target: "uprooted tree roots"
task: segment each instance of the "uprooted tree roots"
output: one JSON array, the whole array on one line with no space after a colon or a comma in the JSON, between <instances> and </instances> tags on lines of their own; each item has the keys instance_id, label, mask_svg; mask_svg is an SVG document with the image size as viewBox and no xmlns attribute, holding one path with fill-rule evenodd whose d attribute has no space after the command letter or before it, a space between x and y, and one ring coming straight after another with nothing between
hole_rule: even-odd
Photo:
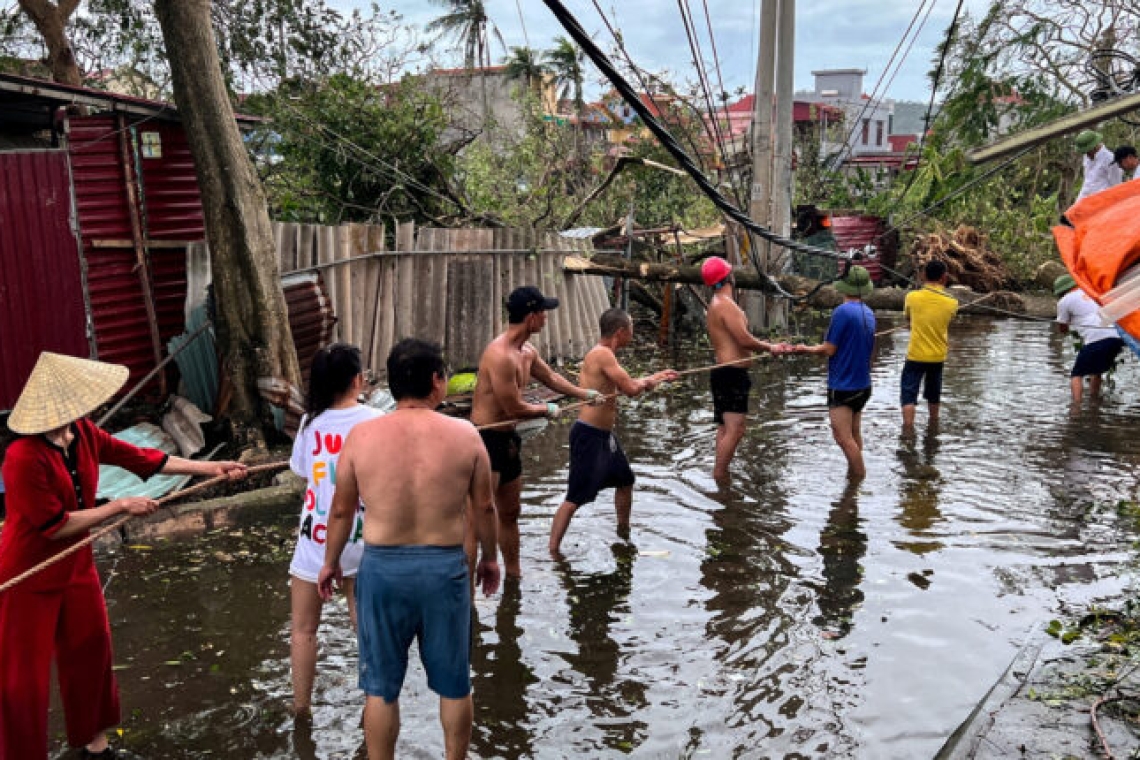
<instances>
[{"instance_id":1,"label":"uprooted tree roots","mask_svg":"<svg viewBox=\"0 0 1140 760\"><path fill-rule=\"evenodd\" d=\"M940 231L918 236L912 245L911 253L916 271L921 272L926 263L932 259L940 260L947 265L951 283L967 286L976 292L987 293L1007 288L1013 283L1013 277L998 254L988 247L988 237L975 228L963 225L952 232Z\"/></svg>"}]
</instances>

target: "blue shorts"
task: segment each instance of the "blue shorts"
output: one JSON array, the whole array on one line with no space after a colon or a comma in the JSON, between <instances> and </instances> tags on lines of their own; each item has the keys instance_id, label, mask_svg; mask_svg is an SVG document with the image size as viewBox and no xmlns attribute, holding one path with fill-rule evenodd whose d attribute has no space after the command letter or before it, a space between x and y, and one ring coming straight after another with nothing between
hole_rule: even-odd
<instances>
[{"instance_id":1,"label":"blue shorts","mask_svg":"<svg viewBox=\"0 0 1140 760\"><path fill-rule=\"evenodd\" d=\"M418 638L420 654L430 689L445 698L460 699L470 695L471 593L469 586L467 559L462 546L388 546L366 545L354 587L358 613L359 686L368 696L378 696L390 703L398 699L406 673L409 649L413 640Z\"/></svg>"},{"instance_id":2,"label":"blue shorts","mask_svg":"<svg viewBox=\"0 0 1140 760\"><path fill-rule=\"evenodd\" d=\"M916 405L920 386L924 385L923 398L931 404L940 404L944 364L940 362L922 362L907 359L904 364L901 380L901 406Z\"/></svg>"},{"instance_id":3,"label":"blue shorts","mask_svg":"<svg viewBox=\"0 0 1140 760\"><path fill-rule=\"evenodd\" d=\"M1124 347L1124 342L1118 338L1108 338L1085 344L1079 352L1071 372L1071 377L1081 377L1104 374L1111 370L1118 355Z\"/></svg>"}]
</instances>

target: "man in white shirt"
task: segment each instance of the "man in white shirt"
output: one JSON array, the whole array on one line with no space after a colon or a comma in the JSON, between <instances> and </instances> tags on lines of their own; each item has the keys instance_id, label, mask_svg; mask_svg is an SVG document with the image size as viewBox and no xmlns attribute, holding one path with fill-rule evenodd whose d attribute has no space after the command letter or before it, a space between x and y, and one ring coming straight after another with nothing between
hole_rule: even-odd
<instances>
[{"instance_id":1,"label":"man in white shirt","mask_svg":"<svg viewBox=\"0 0 1140 760\"><path fill-rule=\"evenodd\" d=\"M1123 174L1132 174L1134 179L1139 177L1134 173L1140 164L1140 158L1135 147L1127 145L1117 147L1113 152L1114 156L1114 161L1121 169Z\"/></svg>"},{"instance_id":2,"label":"man in white shirt","mask_svg":"<svg viewBox=\"0 0 1140 760\"><path fill-rule=\"evenodd\" d=\"M1111 370L1116 359L1124 345L1115 328L1103 325L1098 312L1099 308L1096 302L1079 289L1071 276L1067 274L1056 278L1054 285L1054 295L1061 297L1057 305L1057 322L1060 333L1068 333L1070 328L1079 334L1083 343L1072 369L1070 384L1073 403L1078 404L1082 401L1083 377L1090 377L1090 396L1095 399L1100 393L1103 374Z\"/></svg>"},{"instance_id":3,"label":"man in white shirt","mask_svg":"<svg viewBox=\"0 0 1140 760\"><path fill-rule=\"evenodd\" d=\"M1083 181L1077 202L1089 196L1119 184L1123 178L1123 170L1116 164L1114 154L1104 146L1102 135L1098 132L1091 130L1083 130L1075 140L1075 149L1083 155Z\"/></svg>"}]
</instances>

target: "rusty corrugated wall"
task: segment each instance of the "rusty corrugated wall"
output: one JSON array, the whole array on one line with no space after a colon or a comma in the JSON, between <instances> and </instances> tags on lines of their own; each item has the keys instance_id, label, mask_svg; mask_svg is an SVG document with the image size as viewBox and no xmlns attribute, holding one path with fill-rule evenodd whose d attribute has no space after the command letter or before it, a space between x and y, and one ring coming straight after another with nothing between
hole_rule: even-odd
<instances>
[{"instance_id":1,"label":"rusty corrugated wall","mask_svg":"<svg viewBox=\"0 0 1140 760\"><path fill-rule=\"evenodd\" d=\"M183 331L187 281L186 270L187 249L182 243L204 241L206 237L201 199L194 163L181 123L153 122L135 124L134 133L136 143L145 146L152 140L147 133L156 134L161 155L157 157L148 156L145 150L137 151L142 192L143 228L149 240L180 244L173 247L153 247L148 251L161 338L164 343Z\"/></svg>"},{"instance_id":2,"label":"rusty corrugated wall","mask_svg":"<svg viewBox=\"0 0 1140 760\"><path fill-rule=\"evenodd\" d=\"M85 357L89 352L79 252L71 218L72 207L67 155L64 151L0 152L0 356L3 362L0 374L0 409L12 408L42 349Z\"/></svg>"},{"instance_id":3,"label":"rusty corrugated wall","mask_svg":"<svg viewBox=\"0 0 1140 760\"><path fill-rule=\"evenodd\" d=\"M133 236L127 198L126 175L114 119L110 117L85 117L71 119L68 146L72 165L73 179L83 256L87 266L87 279L97 359L129 366L133 382L145 375L154 365L147 315L141 286L135 269L136 254L130 245L109 246L108 241L130 242Z\"/></svg>"},{"instance_id":4,"label":"rusty corrugated wall","mask_svg":"<svg viewBox=\"0 0 1140 760\"><path fill-rule=\"evenodd\" d=\"M72 117L69 126L69 144L83 256L87 264L91 314L98 359L123 364L131 369L131 382L136 382L157 364L147 300L152 297L160 345L182 331L186 280L185 246L151 248L145 251L150 294L146 292L135 246L147 240L179 241L204 239L199 192L192 162L188 158L180 125L149 121L138 126L110 117ZM158 156L143 159L133 133L148 131L159 134ZM135 182L138 193L133 203L128 190L128 182Z\"/></svg>"}]
</instances>

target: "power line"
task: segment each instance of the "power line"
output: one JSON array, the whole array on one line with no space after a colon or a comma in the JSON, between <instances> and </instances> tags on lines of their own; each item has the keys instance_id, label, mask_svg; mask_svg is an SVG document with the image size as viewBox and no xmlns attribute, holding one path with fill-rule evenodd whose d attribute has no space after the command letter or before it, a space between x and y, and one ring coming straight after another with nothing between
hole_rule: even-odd
<instances>
[{"instance_id":1,"label":"power line","mask_svg":"<svg viewBox=\"0 0 1140 760\"><path fill-rule=\"evenodd\" d=\"M726 153L725 144L712 98L707 73L705 69L699 37L696 32L696 26L692 19L692 12L688 5L688 0L678 0L678 4L693 60L697 73L699 85L704 96L709 115L708 119L702 119L705 123L705 130L713 140L719 150L723 162ZM712 121L711 132L707 121Z\"/></svg>"},{"instance_id":2,"label":"power line","mask_svg":"<svg viewBox=\"0 0 1140 760\"><path fill-rule=\"evenodd\" d=\"M724 111L729 125L731 125L731 119L727 117L727 102L719 55L708 6L708 0L702 0L708 33L713 55L713 60L718 82L720 107ZM743 204L743 188L736 183L737 176L730 172L729 177L731 186L738 204ZM724 156L725 163L727 168L727 156ZM722 156L725 151L722 147Z\"/></svg>"},{"instance_id":3,"label":"power line","mask_svg":"<svg viewBox=\"0 0 1140 760\"><path fill-rule=\"evenodd\" d=\"M530 48L529 37L527 31L525 20L523 16L521 5L521 0L516 0L516 6L524 39L524 43L528 49Z\"/></svg>"},{"instance_id":4,"label":"power line","mask_svg":"<svg viewBox=\"0 0 1140 760\"><path fill-rule=\"evenodd\" d=\"M613 38L617 49L636 78L646 96L652 98L652 89L646 80L643 71L635 64L626 48L622 37L612 24L597 0L591 0L596 11ZM698 161L704 168L704 163L699 151L696 151ZM693 144L692 146L695 150L697 146Z\"/></svg>"},{"instance_id":5,"label":"power line","mask_svg":"<svg viewBox=\"0 0 1140 760\"><path fill-rule=\"evenodd\" d=\"M918 171L921 166L925 142L930 126L931 116L947 56L954 39L960 13L965 0L959 0L946 36L946 41L942 49L933 80L931 94L927 110L924 117L924 123L917 150L917 162L897 202L902 203L905 199L916 179ZM905 169L906 161L904 157L903 169Z\"/></svg>"},{"instance_id":6,"label":"power line","mask_svg":"<svg viewBox=\"0 0 1140 760\"><path fill-rule=\"evenodd\" d=\"M863 105L858 114L833 165L837 167L852 153L855 132L871 104L875 102L880 89L890 69L905 43L927 4L928 0L922 0L903 35L897 44L881 74L871 95ZM927 11L927 19L937 0L929 0L930 5ZM906 53L898 63L899 69L905 60ZM906 52L909 53L909 45Z\"/></svg>"},{"instance_id":7,"label":"power line","mask_svg":"<svg viewBox=\"0 0 1140 760\"><path fill-rule=\"evenodd\" d=\"M543 0L570 36L574 39L596 66L640 117L643 122L691 177L705 195L726 215L760 237L792 251L837 260L849 260L844 256L834 251L810 245L778 235L754 221L722 195L703 174L672 135L637 97L630 85L614 67L606 55L602 52L560 0ZM758 270L758 274L771 289L781 296L795 301L799 298L788 293L768 273Z\"/></svg>"}]
</instances>

